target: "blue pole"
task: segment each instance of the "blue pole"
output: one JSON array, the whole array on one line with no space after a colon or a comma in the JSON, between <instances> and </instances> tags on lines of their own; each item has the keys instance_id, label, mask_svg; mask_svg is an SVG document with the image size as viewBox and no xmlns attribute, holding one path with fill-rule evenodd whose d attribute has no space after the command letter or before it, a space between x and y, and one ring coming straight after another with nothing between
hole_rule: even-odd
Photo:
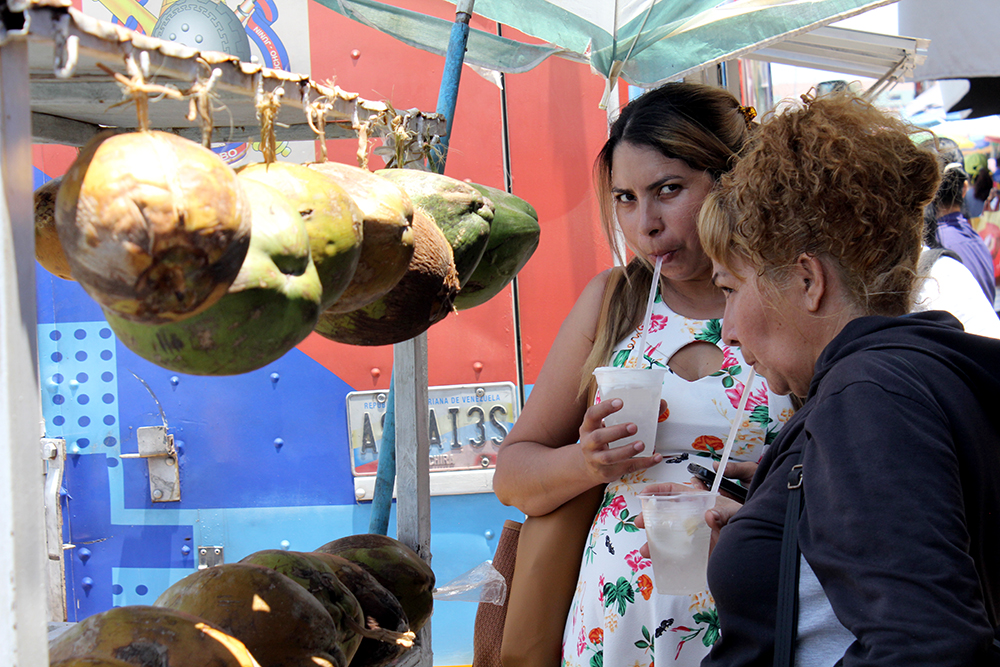
<instances>
[{"instance_id":1,"label":"blue pole","mask_svg":"<svg viewBox=\"0 0 1000 667\"><path fill-rule=\"evenodd\" d=\"M446 133L430 157L430 163L433 170L438 173L443 173L444 169L456 105L461 74L469 33L469 26L474 0L459 0L456 4L456 18L451 31L444 69L440 86L436 112L446 117Z\"/></svg>"},{"instance_id":2,"label":"blue pole","mask_svg":"<svg viewBox=\"0 0 1000 667\"><path fill-rule=\"evenodd\" d=\"M374 490L369 528L369 533L387 535L388 526L392 503L392 495L396 474L395 436L394 389L394 374L390 379L390 388L387 399L385 420L381 442Z\"/></svg>"}]
</instances>

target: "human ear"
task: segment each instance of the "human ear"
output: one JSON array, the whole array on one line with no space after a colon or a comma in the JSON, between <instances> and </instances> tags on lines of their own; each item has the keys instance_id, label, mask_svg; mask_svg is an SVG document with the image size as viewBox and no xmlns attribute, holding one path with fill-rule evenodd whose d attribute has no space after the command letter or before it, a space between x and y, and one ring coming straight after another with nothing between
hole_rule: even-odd
<instances>
[{"instance_id":1,"label":"human ear","mask_svg":"<svg viewBox=\"0 0 1000 667\"><path fill-rule=\"evenodd\" d=\"M829 274L826 265L816 256L804 253L797 258L793 271L793 279L800 291L806 311L815 313L820 309L824 296L827 292Z\"/></svg>"}]
</instances>

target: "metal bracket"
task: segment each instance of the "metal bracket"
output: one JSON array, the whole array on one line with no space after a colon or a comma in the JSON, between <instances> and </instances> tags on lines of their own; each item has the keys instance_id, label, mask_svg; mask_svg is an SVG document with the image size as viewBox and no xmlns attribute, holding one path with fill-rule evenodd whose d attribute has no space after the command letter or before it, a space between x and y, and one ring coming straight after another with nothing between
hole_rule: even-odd
<instances>
[{"instance_id":1,"label":"metal bracket","mask_svg":"<svg viewBox=\"0 0 1000 667\"><path fill-rule=\"evenodd\" d=\"M66 620L65 572L63 553L66 547L64 543L61 495L65 465L66 443L64 439L41 438L41 455L43 462L44 486L45 535L47 550L48 581L46 590L49 621L62 622Z\"/></svg>"},{"instance_id":2,"label":"metal bracket","mask_svg":"<svg viewBox=\"0 0 1000 667\"><path fill-rule=\"evenodd\" d=\"M198 546L198 569L200 570L220 565L224 563L224 548L221 546Z\"/></svg>"},{"instance_id":3,"label":"metal bracket","mask_svg":"<svg viewBox=\"0 0 1000 667\"><path fill-rule=\"evenodd\" d=\"M122 454L120 458L143 458L147 460L151 500L155 502L171 502L180 501L180 477L173 435L167 433L166 426L152 426L137 428L138 454Z\"/></svg>"}]
</instances>

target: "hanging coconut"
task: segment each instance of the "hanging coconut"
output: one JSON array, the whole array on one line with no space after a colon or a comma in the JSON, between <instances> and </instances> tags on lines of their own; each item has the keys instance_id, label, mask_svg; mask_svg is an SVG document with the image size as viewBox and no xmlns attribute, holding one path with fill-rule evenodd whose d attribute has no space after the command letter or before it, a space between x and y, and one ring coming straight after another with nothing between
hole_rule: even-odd
<instances>
[{"instance_id":1,"label":"hanging coconut","mask_svg":"<svg viewBox=\"0 0 1000 667\"><path fill-rule=\"evenodd\" d=\"M297 164L273 162L247 165L238 170L247 188L253 188L252 182L259 182L279 190L299 213L305 222L313 260L323 286L321 305L324 309L336 302L352 280L360 256L363 236L363 217L361 211L348 194L331 179L318 172Z\"/></svg>"},{"instance_id":2,"label":"hanging coconut","mask_svg":"<svg viewBox=\"0 0 1000 667\"><path fill-rule=\"evenodd\" d=\"M412 230L413 206L409 196L395 184L367 170L345 164L332 162L318 162L304 165L329 177L342 187L358 206L363 214L363 239L358 264L351 282L338 300L325 310L335 313L349 312L366 305L379 298L395 286L405 273L413 254L413 234Z\"/></svg>"},{"instance_id":3,"label":"hanging coconut","mask_svg":"<svg viewBox=\"0 0 1000 667\"><path fill-rule=\"evenodd\" d=\"M494 207L479 191L462 181L440 174L412 169L382 169L374 173L395 183L409 195L415 205L423 209L439 226L452 248L460 286L464 286L482 257L488 243Z\"/></svg>"},{"instance_id":4,"label":"hanging coconut","mask_svg":"<svg viewBox=\"0 0 1000 667\"><path fill-rule=\"evenodd\" d=\"M492 187L471 183L471 185L493 202L495 206L489 241L482 257L469 279L463 286L455 301L456 310L464 310L484 303L501 292L528 261L539 244L540 232L537 212L527 201Z\"/></svg>"},{"instance_id":5,"label":"hanging coconut","mask_svg":"<svg viewBox=\"0 0 1000 667\"><path fill-rule=\"evenodd\" d=\"M256 370L284 355L311 332L319 315L322 284L310 255L310 242L303 219L282 194L270 186L254 182L246 190L252 212L253 228L249 250L237 277L225 295L208 309L180 322L152 325L132 322L105 308L107 321L121 342L138 355L168 370L198 375L232 375Z\"/></svg>"},{"instance_id":6,"label":"hanging coconut","mask_svg":"<svg viewBox=\"0 0 1000 667\"><path fill-rule=\"evenodd\" d=\"M346 313L322 312L314 331L327 338L342 343L367 346L389 345L411 339L446 317L453 309L453 302L459 288L451 247L443 233L428 215L417 206L415 210L413 222L414 252L406 273L396 286L382 297L362 308Z\"/></svg>"},{"instance_id":7,"label":"hanging coconut","mask_svg":"<svg viewBox=\"0 0 1000 667\"><path fill-rule=\"evenodd\" d=\"M73 276L99 304L124 318L140 322L180 321L208 307L223 295L237 275L249 246L250 224L249 208L242 188L233 170L215 153L191 141L166 132L144 131L110 136L100 135L86 145L67 173L57 194L56 225Z\"/></svg>"},{"instance_id":8,"label":"hanging coconut","mask_svg":"<svg viewBox=\"0 0 1000 667\"><path fill-rule=\"evenodd\" d=\"M69 263L61 245L55 220L56 197L62 181L61 177L50 180L34 191L34 221L35 253L37 261L49 272L65 280L72 280Z\"/></svg>"}]
</instances>

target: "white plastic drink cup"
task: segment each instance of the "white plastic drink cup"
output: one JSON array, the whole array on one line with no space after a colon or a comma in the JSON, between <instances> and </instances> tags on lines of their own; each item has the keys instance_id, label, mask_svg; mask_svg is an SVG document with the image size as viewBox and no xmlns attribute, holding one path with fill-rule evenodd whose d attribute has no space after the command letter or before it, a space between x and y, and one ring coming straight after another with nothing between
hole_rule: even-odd
<instances>
[{"instance_id":1,"label":"white plastic drink cup","mask_svg":"<svg viewBox=\"0 0 1000 667\"><path fill-rule=\"evenodd\" d=\"M634 423L637 427L637 433L608 443L610 448L620 447L639 440L645 444L647 453L652 454L656 441L657 422L659 415L659 405L665 373L665 369L640 369L632 368L600 367L594 370L602 403L616 398L622 400L622 408L604 419L605 426L610 426L626 423Z\"/></svg>"},{"instance_id":2,"label":"white plastic drink cup","mask_svg":"<svg viewBox=\"0 0 1000 667\"><path fill-rule=\"evenodd\" d=\"M655 589L659 594L685 595L700 592L707 588L707 564L711 531L704 518L704 513L715 505L717 494L707 491L640 493L646 535L654 574Z\"/></svg>"}]
</instances>

